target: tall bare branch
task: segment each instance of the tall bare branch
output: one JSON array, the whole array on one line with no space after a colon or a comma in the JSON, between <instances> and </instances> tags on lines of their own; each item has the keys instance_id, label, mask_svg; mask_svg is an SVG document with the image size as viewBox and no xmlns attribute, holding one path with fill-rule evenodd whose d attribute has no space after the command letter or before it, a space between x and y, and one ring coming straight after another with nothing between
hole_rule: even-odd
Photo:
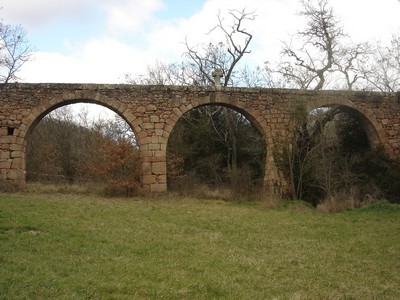
<instances>
[{"instance_id":1,"label":"tall bare branch","mask_svg":"<svg viewBox=\"0 0 400 300\"><path fill-rule=\"evenodd\" d=\"M284 59L278 71L288 80L297 83L301 83L298 87L307 89L313 87L314 90L320 90L325 86L328 73L333 71L335 58L338 54L339 50L340 39L344 37L343 29L336 17L332 8L328 4L328 0L302 0L303 10L298 14L305 17L307 21L306 27L293 36L300 40L300 44L297 48L290 43L285 43L282 51L282 55Z\"/></svg>"},{"instance_id":2,"label":"tall bare branch","mask_svg":"<svg viewBox=\"0 0 400 300\"><path fill-rule=\"evenodd\" d=\"M19 78L17 74L20 70L23 65L30 59L31 55L31 48L29 44L26 39L26 32L22 26L18 25L16 26L3 24L0 20L0 83L6 83L18 80Z\"/></svg>"},{"instance_id":3,"label":"tall bare branch","mask_svg":"<svg viewBox=\"0 0 400 300\"><path fill-rule=\"evenodd\" d=\"M217 69L222 70L224 79L223 86L234 85L235 81L233 77L238 64L244 55L251 52L249 46L252 40L253 36L245 27L246 22L255 20L255 12L247 12L245 9L241 10L229 10L228 13L233 22L229 24L219 11L217 17L217 24L208 32L210 34L216 31L224 33L225 41L215 45L211 43L199 51L198 47L190 46L187 39L185 43L187 50L184 55L189 59L200 73L200 75L208 81L208 84L213 84L213 79L211 76L212 70Z\"/></svg>"}]
</instances>

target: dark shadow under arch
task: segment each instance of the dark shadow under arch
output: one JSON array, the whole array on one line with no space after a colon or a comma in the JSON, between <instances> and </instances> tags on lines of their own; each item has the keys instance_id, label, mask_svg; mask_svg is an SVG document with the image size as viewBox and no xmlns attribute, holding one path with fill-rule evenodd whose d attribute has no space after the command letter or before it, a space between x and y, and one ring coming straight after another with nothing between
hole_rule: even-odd
<instances>
[{"instance_id":1,"label":"dark shadow under arch","mask_svg":"<svg viewBox=\"0 0 400 300\"><path fill-rule=\"evenodd\" d=\"M176 171L182 171L175 163L180 163L183 170L183 176L190 181L202 181L209 186L223 184L228 180L232 181L233 176L243 176L242 180L243 184L246 176L250 179L256 168L253 162L257 161L260 167L256 177L262 187L265 174L265 165L267 148L264 131L261 126L249 113L235 106L224 103L207 103L193 108L182 114L175 124L169 137L167 146L169 189L172 185L171 183L176 177ZM259 155L252 163L246 155L243 143L249 152L253 151ZM243 147L237 150L235 159L240 158L244 160L233 163L233 154L229 157L229 151L235 152L234 146ZM248 141L243 141L244 133L248 133ZM233 135L237 136L241 140L234 140ZM235 175L232 170L239 171ZM188 178L194 174L196 178ZM251 145L251 138L255 144ZM226 164L222 167L224 159ZM222 149L223 143L226 148ZM229 174L226 176L226 169ZM222 153L225 149L226 153Z\"/></svg>"},{"instance_id":2,"label":"dark shadow under arch","mask_svg":"<svg viewBox=\"0 0 400 300\"><path fill-rule=\"evenodd\" d=\"M367 136L371 148L377 148L381 146L383 142L386 138L379 129L381 126L375 119L372 113L370 114L367 112L363 112L356 108L351 105L351 102L348 103L344 100L343 103L330 103L316 102L321 105L313 105L308 107L308 113L315 109L322 108L328 108L337 107L341 112L346 113L351 116L359 120Z\"/></svg>"}]
</instances>

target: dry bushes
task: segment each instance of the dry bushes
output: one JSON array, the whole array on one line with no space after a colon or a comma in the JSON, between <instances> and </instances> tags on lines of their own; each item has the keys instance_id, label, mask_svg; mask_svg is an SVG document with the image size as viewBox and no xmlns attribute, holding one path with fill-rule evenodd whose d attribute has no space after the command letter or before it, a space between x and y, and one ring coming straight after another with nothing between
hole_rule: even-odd
<instances>
[{"instance_id":1,"label":"dry bushes","mask_svg":"<svg viewBox=\"0 0 400 300\"><path fill-rule=\"evenodd\" d=\"M335 193L328 196L320 202L317 206L317 210L324 212L342 212L347 210L356 209L370 204L379 201L374 195L367 194L363 196L356 190L358 189L352 188L349 192L345 193L346 192Z\"/></svg>"}]
</instances>

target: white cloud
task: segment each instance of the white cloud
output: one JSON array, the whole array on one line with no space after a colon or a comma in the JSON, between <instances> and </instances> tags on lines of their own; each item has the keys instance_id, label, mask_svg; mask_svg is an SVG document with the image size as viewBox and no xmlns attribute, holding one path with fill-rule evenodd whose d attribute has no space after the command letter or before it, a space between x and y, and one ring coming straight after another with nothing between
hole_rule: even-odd
<instances>
[{"instance_id":1,"label":"white cloud","mask_svg":"<svg viewBox=\"0 0 400 300\"><path fill-rule=\"evenodd\" d=\"M49 82L72 83L119 83L123 82L122 76L126 73L145 69L147 61L151 59L147 52L137 50L115 40L106 39L94 39L89 41L78 51L73 55L67 56L56 53L42 52L35 52L33 60L25 65L21 74L22 80L30 82Z\"/></svg>"},{"instance_id":2,"label":"white cloud","mask_svg":"<svg viewBox=\"0 0 400 300\"><path fill-rule=\"evenodd\" d=\"M370 1L356 0L348 1L346 0L335 0L334 6L336 12L341 18L346 32L356 41L368 41L373 42L377 40L390 38L391 33L399 32L400 28L400 5L399 1L395 0Z\"/></svg>"},{"instance_id":3,"label":"white cloud","mask_svg":"<svg viewBox=\"0 0 400 300\"><path fill-rule=\"evenodd\" d=\"M61 17L73 17L82 14L85 10L89 8L91 4L95 4L95 2L91 0L87 1L73 0L28 0L30 1L22 0L4 0L2 5L3 7L2 14L6 22L13 23L20 23L29 28L45 25L54 20Z\"/></svg>"},{"instance_id":4,"label":"white cloud","mask_svg":"<svg viewBox=\"0 0 400 300\"><path fill-rule=\"evenodd\" d=\"M170 62L180 60L181 55L185 49L183 43L186 36L191 45L210 41L210 36L206 34L216 23L218 10L225 12L229 9L241 10L245 7L248 12L256 10L256 21L247 23L246 28L255 35L251 44L252 52L247 58L249 62L259 65L268 60L272 61L278 56L281 48L281 42L300 29L304 20L296 15L300 8L298 0L247 0L244 6L243 0L206 0L201 11L186 19L158 20L154 18L154 13L163 7L161 0L140 1L136 0L51 0L5 0L4 11L13 8L15 13L23 14L29 19L29 9L33 19L52 18L86 12L88 8L104 9L107 17L108 31L90 39L77 46L75 41L65 41L73 45L68 56L52 53L39 52L35 54L35 60L26 64L21 74L26 81L37 82L46 81L57 82L106 82L113 83L122 81L121 76L128 72L135 74L143 73L147 65L152 65L157 60ZM397 0L384 0L380 2L360 0L330 0L342 21L346 30L355 41L378 39L400 30L400 6ZM123 35L113 34L125 30L125 37L129 33L131 40L122 40ZM18 7L23 9L18 12Z\"/></svg>"},{"instance_id":5,"label":"white cloud","mask_svg":"<svg viewBox=\"0 0 400 300\"><path fill-rule=\"evenodd\" d=\"M144 22L150 19L154 12L162 8L163 5L161 0L145 0L147 1L139 0L123 0L121 1L110 1L110 3L107 3L105 7L109 17L108 20L108 24L112 30L121 31L134 31L138 29Z\"/></svg>"},{"instance_id":6,"label":"white cloud","mask_svg":"<svg viewBox=\"0 0 400 300\"><path fill-rule=\"evenodd\" d=\"M62 18L72 21L84 22L93 15L104 15L111 30L137 30L143 22L147 21L152 15L156 11L163 7L162 0L84 0L10 0L4 0L2 15L7 23L20 23L29 28L33 28L47 25L53 21Z\"/></svg>"},{"instance_id":7,"label":"white cloud","mask_svg":"<svg viewBox=\"0 0 400 300\"><path fill-rule=\"evenodd\" d=\"M247 13L255 12L256 17L255 21L248 21L243 24L248 31L254 35L251 46L252 53L246 57L253 63L258 65L278 54L281 46L281 41L288 37L289 32L294 32L298 27L299 21L295 14L298 9L297 0L250 0L246 1L245 8L242 0L230 0L228 5L225 0L209 0L204 4L203 9L188 19L180 19L173 22L165 22L158 24L156 29L150 33L148 37L151 49L158 49L157 53L167 56L167 55L174 56L178 59L185 50L183 43L187 37L188 43L193 46L203 43L224 41L224 37L220 30L216 30L211 34L207 34L216 24L218 20L216 15L220 12L222 17L228 22L224 23L229 27L231 18L227 11L232 10L237 10L242 11L244 8Z\"/></svg>"}]
</instances>

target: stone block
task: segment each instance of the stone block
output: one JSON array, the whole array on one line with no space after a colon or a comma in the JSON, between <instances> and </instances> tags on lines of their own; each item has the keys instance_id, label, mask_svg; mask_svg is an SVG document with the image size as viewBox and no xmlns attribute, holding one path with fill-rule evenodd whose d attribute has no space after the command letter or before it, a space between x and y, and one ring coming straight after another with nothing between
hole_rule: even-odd
<instances>
[{"instance_id":1,"label":"stone block","mask_svg":"<svg viewBox=\"0 0 400 300\"><path fill-rule=\"evenodd\" d=\"M162 144L167 144L168 142L168 138L163 136L160 136L158 140L159 143Z\"/></svg>"},{"instance_id":2,"label":"stone block","mask_svg":"<svg viewBox=\"0 0 400 300\"><path fill-rule=\"evenodd\" d=\"M23 159L13 159L12 162L11 168L18 169L24 169L24 164Z\"/></svg>"},{"instance_id":3,"label":"stone block","mask_svg":"<svg viewBox=\"0 0 400 300\"><path fill-rule=\"evenodd\" d=\"M158 123L160 119L159 116L155 115L151 116L150 117L150 121L154 123Z\"/></svg>"},{"instance_id":4,"label":"stone block","mask_svg":"<svg viewBox=\"0 0 400 300\"><path fill-rule=\"evenodd\" d=\"M169 117L169 118L165 120L165 124L166 124L171 127L173 127L175 125L176 121L174 118L174 120Z\"/></svg>"},{"instance_id":5,"label":"stone block","mask_svg":"<svg viewBox=\"0 0 400 300\"><path fill-rule=\"evenodd\" d=\"M153 151L149 150L142 150L144 151L140 151L142 152L140 153L143 160L143 161L147 161L145 160L150 161L147 159L153 157Z\"/></svg>"},{"instance_id":6,"label":"stone block","mask_svg":"<svg viewBox=\"0 0 400 300\"><path fill-rule=\"evenodd\" d=\"M166 162L166 152L161 150L157 150L159 151L154 151L154 157L158 158L163 157Z\"/></svg>"},{"instance_id":7,"label":"stone block","mask_svg":"<svg viewBox=\"0 0 400 300\"><path fill-rule=\"evenodd\" d=\"M137 133L137 137L140 141L144 138L150 135L149 134L147 131L143 130L144 131L141 131Z\"/></svg>"},{"instance_id":8,"label":"stone block","mask_svg":"<svg viewBox=\"0 0 400 300\"><path fill-rule=\"evenodd\" d=\"M10 180L21 180L23 178L23 174L21 174L21 172L19 170L15 169L9 169L7 173L7 179Z\"/></svg>"},{"instance_id":9,"label":"stone block","mask_svg":"<svg viewBox=\"0 0 400 300\"><path fill-rule=\"evenodd\" d=\"M7 136L0 136L0 144L4 144L8 143L10 144L14 142L14 138L13 136L9 136L5 135Z\"/></svg>"},{"instance_id":10,"label":"stone block","mask_svg":"<svg viewBox=\"0 0 400 300\"><path fill-rule=\"evenodd\" d=\"M154 123L149 122L147 123L143 123L139 126L143 129L146 130L150 129L154 129Z\"/></svg>"},{"instance_id":11,"label":"stone block","mask_svg":"<svg viewBox=\"0 0 400 300\"><path fill-rule=\"evenodd\" d=\"M144 162L142 163L143 169L143 175L152 175L152 163L150 162Z\"/></svg>"},{"instance_id":12,"label":"stone block","mask_svg":"<svg viewBox=\"0 0 400 300\"><path fill-rule=\"evenodd\" d=\"M149 145L149 150L160 150L161 148L160 144L156 143L152 143L150 144Z\"/></svg>"},{"instance_id":13,"label":"stone block","mask_svg":"<svg viewBox=\"0 0 400 300\"><path fill-rule=\"evenodd\" d=\"M152 141L152 137L148 136L145 137L140 140L140 141L142 145L146 144L150 144Z\"/></svg>"},{"instance_id":14,"label":"stone block","mask_svg":"<svg viewBox=\"0 0 400 300\"><path fill-rule=\"evenodd\" d=\"M136 112L143 113L147 110L146 109L144 106L139 106L136 110Z\"/></svg>"},{"instance_id":15,"label":"stone block","mask_svg":"<svg viewBox=\"0 0 400 300\"><path fill-rule=\"evenodd\" d=\"M148 151L149 149L148 148L148 144L139 144L139 151Z\"/></svg>"},{"instance_id":16,"label":"stone block","mask_svg":"<svg viewBox=\"0 0 400 300\"><path fill-rule=\"evenodd\" d=\"M143 175L142 182L143 185L151 185L156 183L157 181L157 176L155 175Z\"/></svg>"},{"instance_id":17,"label":"stone block","mask_svg":"<svg viewBox=\"0 0 400 300\"><path fill-rule=\"evenodd\" d=\"M157 179L158 182L161 183L167 183L167 175L159 175Z\"/></svg>"},{"instance_id":18,"label":"stone block","mask_svg":"<svg viewBox=\"0 0 400 300\"><path fill-rule=\"evenodd\" d=\"M164 131L163 129L155 129L155 134L158 136L162 136Z\"/></svg>"},{"instance_id":19,"label":"stone block","mask_svg":"<svg viewBox=\"0 0 400 300\"><path fill-rule=\"evenodd\" d=\"M12 161L11 160L7 160L5 161L0 161L0 169L10 169L12 164Z\"/></svg>"},{"instance_id":20,"label":"stone block","mask_svg":"<svg viewBox=\"0 0 400 300\"><path fill-rule=\"evenodd\" d=\"M23 148L22 144L11 144L10 149L12 151L22 151L23 149Z\"/></svg>"},{"instance_id":21,"label":"stone block","mask_svg":"<svg viewBox=\"0 0 400 300\"><path fill-rule=\"evenodd\" d=\"M155 105L151 104L150 104L146 106L146 110L149 111L156 111L157 109L157 107Z\"/></svg>"},{"instance_id":22,"label":"stone block","mask_svg":"<svg viewBox=\"0 0 400 300\"><path fill-rule=\"evenodd\" d=\"M167 184L165 183L156 183L158 184L154 184L150 185L150 191L154 193L159 193L166 192L167 190Z\"/></svg>"},{"instance_id":23,"label":"stone block","mask_svg":"<svg viewBox=\"0 0 400 300\"><path fill-rule=\"evenodd\" d=\"M0 159L5 160L9 159L11 158L10 153L10 151L5 150L1 150L0 153Z\"/></svg>"},{"instance_id":24,"label":"stone block","mask_svg":"<svg viewBox=\"0 0 400 300\"><path fill-rule=\"evenodd\" d=\"M143 123L143 121L142 117L135 117L131 122L132 126L134 127L138 126Z\"/></svg>"},{"instance_id":25,"label":"stone block","mask_svg":"<svg viewBox=\"0 0 400 300\"><path fill-rule=\"evenodd\" d=\"M166 163L166 157L164 156L155 156L155 154L154 153L159 151L154 151L153 156L151 161L154 163L159 162Z\"/></svg>"},{"instance_id":26,"label":"stone block","mask_svg":"<svg viewBox=\"0 0 400 300\"><path fill-rule=\"evenodd\" d=\"M22 158L22 154L23 155L22 151L11 151L10 157L13 158Z\"/></svg>"},{"instance_id":27,"label":"stone block","mask_svg":"<svg viewBox=\"0 0 400 300\"><path fill-rule=\"evenodd\" d=\"M174 109L173 107L173 112L174 112L176 116L180 117L182 114L182 112L179 108L175 107Z\"/></svg>"},{"instance_id":28,"label":"stone block","mask_svg":"<svg viewBox=\"0 0 400 300\"><path fill-rule=\"evenodd\" d=\"M22 133L26 133L28 129L28 126L27 125L23 123L19 128L20 132L19 136L21 136Z\"/></svg>"},{"instance_id":29,"label":"stone block","mask_svg":"<svg viewBox=\"0 0 400 300\"><path fill-rule=\"evenodd\" d=\"M124 117L129 121L133 123L133 119L134 121L136 117L132 111L133 110L127 109L124 113Z\"/></svg>"},{"instance_id":30,"label":"stone block","mask_svg":"<svg viewBox=\"0 0 400 300\"><path fill-rule=\"evenodd\" d=\"M173 127L167 124L165 124L164 127L164 131L169 133L172 132Z\"/></svg>"},{"instance_id":31,"label":"stone block","mask_svg":"<svg viewBox=\"0 0 400 300\"><path fill-rule=\"evenodd\" d=\"M161 175L167 174L166 173L167 169L166 167L166 163L164 162L156 162L152 163L152 174Z\"/></svg>"}]
</instances>

